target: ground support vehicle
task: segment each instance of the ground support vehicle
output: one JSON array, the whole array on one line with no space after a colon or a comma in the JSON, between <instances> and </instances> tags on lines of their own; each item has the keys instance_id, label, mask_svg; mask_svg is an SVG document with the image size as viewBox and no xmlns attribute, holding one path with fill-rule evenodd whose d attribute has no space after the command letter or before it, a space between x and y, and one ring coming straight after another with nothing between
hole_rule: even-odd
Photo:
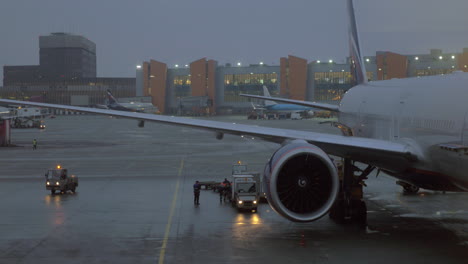
<instances>
[{"instance_id":1,"label":"ground support vehicle","mask_svg":"<svg viewBox=\"0 0 468 264\"><path fill-rule=\"evenodd\" d=\"M245 172L241 174L232 174L232 190L231 199L232 205L238 209L239 211L244 210L256 210L259 202L259 189L260 183L259 179L261 174L254 172Z\"/></svg>"},{"instance_id":2,"label":"ground support vehicle","mask_svg":"<svg viewBox=\"0 0 468 264\"><path fill-rule=\"evenodd\" d=\"M53 169L49 169L45 174L46 182L45 181L46 189L51 191L51 194L55 194L56 191L60 191L61 193L65 193L69 190L75 193L78 186L78 178L74 175L68 176L68 170L63 168L60 165Z\"/></svg>"},{"instance_id":3,"label":"ground support vehicle","mask_svg":"<svg viewBox=\"0 0 468 264\"><path fill-rule=\"evenodd\" d=\"M263 202L267 203L266 188L263 183L262 178L260 175L258 175L257 180L258 182L257 187L259 194L259 202ZM232 175L237 174L241 174L248 171L247 168L247 164L243 163L240 161L236 162L238 163L232 165Z\"/></svg>"},{"instance_id":4,"label":"ground support vehicle","mask_svg":"<svg viewBox=\"0 0 468 264\"><path fill-rule=\"evenodd\" d=\"M294 120L299 120L303 119L302 115L300 114L302 113L296 112L292 113L291 114L291 119Z\"/></svg>"},{"instance_id":5,"label":"ground support vehicle","mask_svg":"<svg viewBox=\"0 0 468 264\"><path fill-rule=\"evenodd\" d=\"M13 119L10 125L11 128L35 128L44 129L45 127L44 121L42 120L30 118L22 117L18 117Z\"/></svg>"}]
</instances>

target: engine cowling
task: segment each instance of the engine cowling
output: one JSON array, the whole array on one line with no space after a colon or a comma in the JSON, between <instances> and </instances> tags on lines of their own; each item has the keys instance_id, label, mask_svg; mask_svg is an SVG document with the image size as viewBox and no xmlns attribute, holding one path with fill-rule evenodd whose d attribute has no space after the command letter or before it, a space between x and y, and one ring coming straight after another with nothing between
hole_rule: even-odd
<instances>
[{"instance_id":1,"label":"engine cowling","mask_svg":"<svg viewBox=\"0 0 468 264\"><path fill-rule=\"evenodd\" d=\"M336 167L328 155L319 148L302 140L296 140L279 148L273 155L267 164L264 171L264 180L265 188L270 206L279 214L293 221L300 222L307 222L314 221L325 215L329 211L336 199L339 189L339 179Z\"/></svg>"}]
</instances>

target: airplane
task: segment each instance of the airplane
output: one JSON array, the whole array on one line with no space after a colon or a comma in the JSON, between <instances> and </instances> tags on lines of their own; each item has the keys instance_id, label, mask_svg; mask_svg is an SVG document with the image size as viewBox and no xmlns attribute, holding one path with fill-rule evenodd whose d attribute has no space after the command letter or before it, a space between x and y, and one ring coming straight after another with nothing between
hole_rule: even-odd
<instances>
[{"instance_id":1,"label":"airplane","mask_svg":"<svg viewBox=\"0 0 468 264\"><path fill-rule=\"evenodd\" d=\"M278 103L274 101L268 100L265 98L271 98L271 96L266 86L263 86L263 88L264 96L260 98L256 97L257 99L261 99L265 100L264 105L256 106L253 105L254 109L255 110L259 109L268 112L294 113L297 112L313 112L311 113L312 115L315 108L308 106L303 106L295 104L278 104Z\"/></svg>"},{"instance_id":2,"label":"airplane","mask_svg":"<svg viewBox=\"0 0 468 264\"><path fill-rule=\"evenodd\" d=\"M155 106L151 103L143 103L139 102L135 103L134 102L128 103L119 103L116 99L112 94L110 90L107 90L108 103L105 105L96 105L96 107L103 109L107 109L123 111L137 112L141 112L142 113L151 111L155 112Z\"/></svg>"},{"instance_id":3,"label":"airplane","mask_svg":"<svg viewBox=\"0 0 468 264\"><path fill-rule=\"evenodd\" d=\"M441 76L435 76L367 82L363 58L359 43L353 1L348 0L349 38L352 72L356 85L347 91L339 105L332 105L286 99L274 99L281 102L298 104L336 112L339 116L335 126L342 131L342 135L336 135L298 130L263 127L207 120L191 119L179 117L154 115L143 113L39 103L0 99L0 102L70 110L142 120L212 131L220 141L225 134L251 137L280 144L265 166L263 178L269 204L280 215L294 222L312 222L328 214L334 221L351 220L366 226L366 203L360 198L352 195L372 171L376 169L411 185L431 190L467 192L468 188L468 109L465 102L468 97L468 73L458 72ZM337 164L333 157L343 158L343 164ZM368 165L362 171L355 163Z\"/></svg>"},{"instance_id":4,"label":"airplane","mask_svg":"<svg viewBox=\"0 0 468 264\"><path fill-rule=\"evenodd\" d=\"M108 101L106 105L96 105L97 108L106 109L108 109L120 111L137 112L142 113L154 113L158 112L158 109L151 103L142 103L140 102L135 104L134 102L128 103L119 103L115 97L112 94L110 90L107 90ZM145 120L139 120L138 123L138 127L144 127L145 122L143 121Z\"/></svg>"}]
</instances>

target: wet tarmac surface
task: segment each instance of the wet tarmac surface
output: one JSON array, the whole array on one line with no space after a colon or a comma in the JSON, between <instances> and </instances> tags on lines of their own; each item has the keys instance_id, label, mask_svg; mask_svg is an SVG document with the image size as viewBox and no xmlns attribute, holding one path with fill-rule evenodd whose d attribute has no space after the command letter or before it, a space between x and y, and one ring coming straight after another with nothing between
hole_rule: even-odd
<instances>
[{"instance_id":1,"label":"wet tarmac surface","mask_svg":"<svg viewBox=\"0 0 468 264\"><path fill-rule=\"evenodd\" d=\"M195 180L222 180L230 175L232 163L241 160L248 163L250 170L262 171L264 164L278 145L270 143L227 135L219 142L211 132L147 123L144 128L137 128L137 121L94 116L69 116L46 120L46 130L26 129L12 131L13 142L19 147L0 148L0 263L50 263L54 262L79 263L468 263L468 194L422 191L417 195L404 195L393 179L384 175L370 175L365 192L368 209L369 228L363 231L352 225L337 225L326 217L315 222L303 224L290 222L273 212L267 204L261 204L257 213L237 211L228 204L220 203L218 194L208 190L202 190L199 207L193 205L192 186ZM79 186L76 193L52 195L45 188L44 171L60 163L79 178ZM319 125L317 120L247 120L243 117L217 117L216 120L337 133L330 125ZM36 137L39 149L32 151L32 141Z\"/></svg>"}]
</instances>

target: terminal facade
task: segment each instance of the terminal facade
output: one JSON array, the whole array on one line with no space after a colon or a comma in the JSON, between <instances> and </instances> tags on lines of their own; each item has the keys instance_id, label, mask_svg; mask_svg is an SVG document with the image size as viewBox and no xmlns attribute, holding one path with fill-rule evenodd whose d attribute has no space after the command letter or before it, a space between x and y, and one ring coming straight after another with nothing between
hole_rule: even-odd
<instances>
[{"instance_id":1,"label":"terminal facade","mask_svg":"<svg viewBox=\"0 0 468 264\"><path fill-rule=\"evenodd\" d=\"M349 59L345 62L309 60L291 55L280 58L278 65L268 65L261 62L244 66L239 63L233 64L227 63L222 65L213 59L202 58L185 65L168 66L166 63L155 60L146 61L137 66L135 78L108 78L96 77L96 44L82 36L63 33L53 33L47 36L39 36L39 65L4 66L4 86L0 88L0 97L19 100L30 100L49 103L88 106L105 103L107 90L111 91L115 97L150 97L153 104L164 114L196 115L235 114L249 113L252 109L252 103L262 103L238 95L242 93L263 95L263 86L267 87L272 96L300 100L324 102L337 104L348 89L352 87ZM364 60L367 71L367 77L370 81L444 74L456 71L468 71L468 47L459 53L445 53L438 49L433 49L427 54L403 55L391 52L378 52L372 56L366 56Z\"/></svg>"},{"instance_id":2,"label":"terminal facade","mask_svg":"<svg viewBox=\"0 0 468 264\"><path fill-rule=\"evenodd\" d=\"M227 64L219 65L217 61L203 58L183 66L178 65L171 67L164 63L154 60L149 60L137 66L136 77L136 95L152 96L153 103L163 114L183 114L204 115L238 113L245 113L252 110L252 102L247 98L238 95L242 93L263 95L263 85L268 88L272 96L300 100L338 103L344 94L352 85L349 60L345 63L338 63L331 60L327 61L310 61L294 56L280 58L280 65L267 65L263 63L253 64L247 66ZM366 56L364 60L366 67L368 80L372 81L433 75L448 74L454 71L463 71L468 72L468 47L460 53L444 53L439 49L433 49L427 54L403 55L391 52L377 52L375 56Z\"/></svg>"}]
</instances>

